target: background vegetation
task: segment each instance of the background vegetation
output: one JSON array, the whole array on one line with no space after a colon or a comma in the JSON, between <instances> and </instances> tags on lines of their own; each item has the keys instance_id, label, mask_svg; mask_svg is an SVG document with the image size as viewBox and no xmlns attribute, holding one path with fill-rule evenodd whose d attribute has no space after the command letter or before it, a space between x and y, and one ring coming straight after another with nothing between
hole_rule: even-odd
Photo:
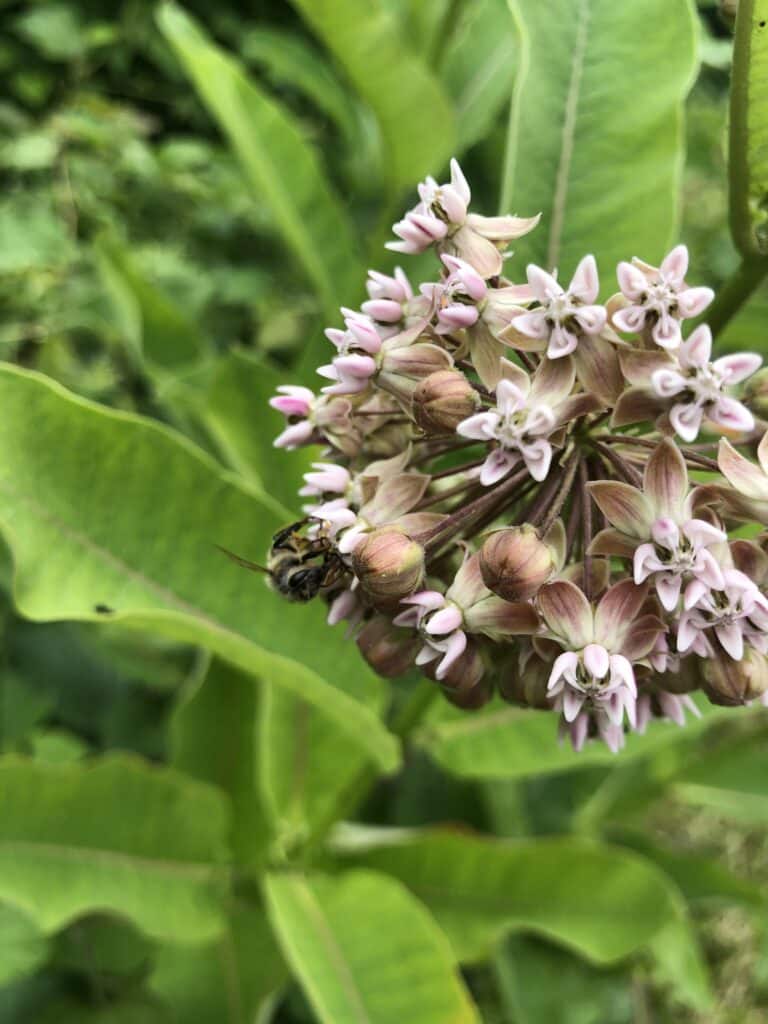
<instances>
[{"instance_id":1,"label":"background vegetation","mask_svg":"<svg viewBox=\"0 0 768 1024\"><path fill-rule=\"evenodd\" d=\"M391 686L373 677L341 631L325 628L322 608L289 609L215 551L216 542L258 559L275 528L291 516L304 455L274 455L270 442L280 425L265 403L277 382L310 382L325 347L321 328L360 299L366 268L393 266L382 245L420 178L460 155L481 211L544 212L544 229L520 242L518 265L553 254L567 277L580 254L596 251L608 295L613 262L636 254L657 263L674 237L692 247L692 281L721 286L740 262L727 228L726 126L732 26L714 3L679 0L516 0L268 0L161 7L145 0L2 2L0 116L0 382L0 521L3 533L0 738L0 1022L432 1024L645 1024L650 1021L761 1022L768 1013L765 712L712 709L685 731L659 724L617 758L598 748L577 757L556 744L551 718L494 704L473 716L453 710L415 677ZM720 347L765 348L767 292L759 289L717 339ZM572 132L564 134L563 111L573 87L574 53L584 58Z\"/></svg>"}]
</instances>

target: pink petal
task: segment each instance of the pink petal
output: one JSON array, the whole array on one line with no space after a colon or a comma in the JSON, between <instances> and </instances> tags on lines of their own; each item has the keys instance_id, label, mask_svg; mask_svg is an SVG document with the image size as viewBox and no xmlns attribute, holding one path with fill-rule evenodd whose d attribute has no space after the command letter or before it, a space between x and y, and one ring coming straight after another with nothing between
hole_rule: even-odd
<instances>
[{"instance_id":1,"label":"pink petal","mask_svg":"<svg viewBox=\"0 0 768 1024\"><path fill-rule=\"evenodd\" d=\"M456 606L449 606L433 612L425 626L426 632L432 635L438 635L447 634L452 632L460 627L462 622L462 613Z\"/></svg>"},{"instance_id":2,"label":"pink petal","mask_svg":"<svg viewBox=\"0 0 768 1024\"><path fill-rule=\"evenodd\" d=\"M616 311L612 314L612 323L621 331L629 333L637 333L643 329L646 317L646 312L643 306L632 305Z\"/></svg>"},{"instance_id":3,"label":"pink petal","mask_svg":"<svg viewBox=\"0 0 768 1024\"><path fill-rule=\"evenodd\" d=\"M565 292L553 276L534 264L529 264L526 269L526 274L528 283L536 298L545 305L552 299L561 295Z\"/></svg>"},{"instance_id":4,"label":"pink petal","mask_svg":"<svg viewBox=\"0 0 768 1024\"><path fill-rule=\"evenodd\" d=\"M467 645L467 639L466 635L463 631L459 630L452 634L447 643L447 649L435 673L437 680L443 679L448 672L450 668L463 653Z\"/></svg>"},{"instance_id":5,"label":"pink petal","mask_svg":"<svg viewBox=\"0 0 768 1024\"><path fill-rule=\"evenodd\" d=\"M712 338L710 328L705 324L700 324L682 345L680 351L680 360L682 365L686 367L704 368L710 360L712 344Z\"/></svg>"},{"instance_id":6,"label":"pink petal","mask_svg":"<svg viewBox=\"0 0 768 1024\"><path fill-rule=\"evenodd\" d=\"M633 560L633 578L635 583L639 585L645 581L652 573L657 572L663 569L662 563L659 560L654 547L650 542L639 546L634 553Z\"/></svg>"},{"instance_id":7,"label":"pink petal","mask_svg":"<svg viewBox=\"0 0 768 1024\"><path fill-rule=\"evenodd\" d=\"M594 255L589 254L582 258L578 265L568 288L569 293L589 305L596 301L599 291L599 282L597 266Z\"/></svg>"},{"instance_id":8,"label":"pink petal","mask_svg":"<svg viewBox=\"0 0 768 1024\"><path fill-rule=\"evenodd\" d=\"M658 694L659 703L665 717L679 726L684 726L685 722L685 715L683 705L679 696L663 691Z\"/></svg>"},{"instance_id":9,"label":"pink petal","mask_svg":"<svg viewBox=\"0 0 768 1024\"><path fill-rule=\"evenodd\" d=\"M584 649L583 654L584 665L593 677L600 679L604 678L608 672L610 663L607 650L601 645L592 643L587 645Z\"/></svg>"},{"instance_id":10,"label":"pink petal","mask_svg":"<svg viewBox=\"0 0 768 1024\"><path fill-rule=\"evenodd\" d=\"M754 353L738 353L719 358L713 362L713 369L722 376L726 385L731 385L739 383L753 374L762 365L762 358Z\"/></svg>"},{"instance_id":11,"label":"pink petal","mask_svg":"<svg viewBox=\"0 0 768 1024\"><path fill-rule=\"evenodd\" d=\"M659 397L668 398L675 396L684 390L687 386L685 378L677 371L670 369L657 369L652 373L651 380L651 385L653 390Z\"/></svg>"},{"instance_id":12,"label":"pink petal","mask_svg":"<svg viewBox=\"0 0 768 1024\"><path fill-rule=\"evenodd\" d=\"M725 542L727 539L727 534L706 521L698 519L691 519L683 524L683 533L691 542L695 546L708 546L717 543Z\"/></svg>"},{"instance_id":13,"label":"pink petal","mask_svg":"<svg viewBox=\"0 0 768 1024\"><path fill-rule=\"evenodd\" d=\"M652 536L655 543L665 546L670 550L674 550L679 545L680 531L675 522L670 517L661 517L652 523L651 532Z\"/></svg>"},{"instance_id":14,"label":"pink petal","mask_svg":"<svg viewBox=\"0 0 768 1024\"><path fill-rule=\"evenodd\" d=\"M456 428L456 432L463 437L483 441L493 440L499 421L499 417L497 413L489 411L475 414L462 421Z\"/></svg>"},{"instance_id":15,"label":"pink petal","mask_svg":"<svg viewBox=\"0 0 768 1024\"><path fill-rule=\"evenodd\" d=\"M552 456L552 448L548 441L540 440L521 448L521 453L526 466L532 478L539 482L545 480L549 472Z\"/></svg>"},{"instance_id":16,"label":"pink petal","mask_svg":"<svg viewBox=\"0 0 768 1024\"><path fill-rule=\"evenodd\" d=\"M567 330L559 324L555 324L551 330L550 338L547 353L548 359L557 359L568 355L576 350L578 343L578 338L571 332Z\"/></svg>"},{"instance_id":17,"label":"pink petal","mask_svg":"<svg viewBox=\"0 0 768 1024\"><path fill-rule=\"evenodd\" d=\"M390 299L382 298L377 299L372 299L362 303L361 310L375 320L385 323L397 323L402 319L403 313L402 306L397 302Z\"/></svg>"},{"instance_id":18,"label":"pink petal","mask_svg":"<svg viewBox=\"0 0 768 1024\"><path fill-rule=\"evenodd\" d=\"M715 626L715 633L722 646L725 650L734 660L738 661L742 660L744 653L744 642L742 629L740 623L734 622Z\"/></svg>"},{"instance_id":19,"label":"pink petal","mask_svg":"<svg viewBox=\"0 0 768 1024\"><path fill-rule=\"evenodd\" d=\"M558 682L562 679L575 679L578 662L578 657L575 652L567 651L558 656L553 665L547 685L547 691L550 692L554 691Z\"/></svg>"},{"instance_id":20,"label":"pink petal","mask_svg":"<svg viewBox=\"0 0 768 1024\"><path fill-rule=\"evenodd\" d=\"M412 605L429 610L433 610L442 606L445 601L444 595L439 592L426 590L415 593L401 600L402 604Z\"/></svg>"},{"instance_id":21,"label":"pink petal","mask_svg":"<svg viewBox=\"0 0 768 1024\"><path fill-rule=\"evenodd\" d=\"M607 314L604 307L596 305L590 305L576 309L574 316L586 334L598 334L604 329L607 319Z\"/></svg>"},{"instance_id":22,"label":"pink petal","mask_svg":"<svg viewBox=\"0 0 768 1024\"><path fill-rule=\"evenodd\" d=\"M697 316L703 312L710 304L714 298L714 292L711 288L705 287L692 287L679 291L677 298L678 306L680 313L683 318L692 318Z\"/></svg>"},{"instance_id":23,"label":"pink petal","mask_svg":"<svg viewBox=\"0 0 768 1024\"><path fill-rule=\"evenodd\" d=\"M680 344L682 339L679 322L674 318L667 314L663 314L652 328L652 336L654 341L661 347L668 350L677 349Z\"/></svg>"},{"instance_id":24,"label":"pink petal","mask_svg":"<svg viewBox=\"0 0 768 1024\"><path fill-rule=\"evenodd\" d=\"M465 204L469 204L471 197L471 193L469 185L457 160L453 157L450 162L450 184L454 188Z\"/></svg>"},{"instance_id":25,"label":"pink petal","mask_svg":"<svg viewBox=\"0 0 768 1024\"><path fill-rule=\"evenodd\" d=\"M645 276L639 269L629 262L623 261L617 265L617 277L620 289L627 298L633 301L638 300L648 287L648 282Z\"/></svg>"},{"instance_id":26,"label":"pink petal","mask_svg":"<svg viewBox=\"0 0 768 1024\"><path fill-rule=\"evenodd\" d=\"M313 433L313 425L306 420L299 423L288 426L285 430L276 437L273 442L273 446L277 448L284 448L289 449L297 447L309 441Z\"/></svg>"},{"instance_id":27,"label":"pink petal","mask_svg":"<svg viewBox=\"0 0 768 1024\"><path fill-rule=\"evenodd\" d=\"M584 694L567 687L564 692L563 705L563 714L566 722L570 723L574 721L580 713L584 703L585 698Z\"/></svg>"},{"instance_id":28,"label":"pink petal","mask_svg":"<svg viewBox=\"0 0 768 1024\"><path fill-rule=\"evenodd\" d=\"M548 338L550 332L550 328L546 321L546 313L540 310L524 313L514 319L512 325L514 329L529 337L542 340Z\"/></svg>"},{"instance_id":29,"label":"pink petal","mask_svg":"<svg viewBox=\"0 0 768 1024\"><path fill-rule=\"evenodd\" d=\"M688 251L686 246L682 244L672 249L669 254L665 257L661 264L660 271L669 282L681 286L688 268L689 260Z\"/></svg>"},{"instance_id":30,"label":"pink petal","mask_svg":"<svg viewBox=\"0 0 768 1024\"><path fill-rule=\"evenodd\" d=\"M477 322L479 315L477 308L475 306L464 304L455 304L442 307L438 312L438 320L452 329L460 329L472 326Z\"/></svg>"},{"instance_id":31,"label":"pink petal","mask_svg":"<svg viewBox=\"0 0 768 1024\"><path fill-rule=\"evenodd\" d=\"M655 587L661 603L665 610L671 612L677 608L682 584L682 577L679 575L661 575L655 581Z\"/></svg>"},{"instance_id":32,"label":"pink petal","mask_svg":"<svg viewBox=\"0 0 768 1024\"><path fill-rule=\"evenodd\" d=\"M709 591L709 587L705 581L697 578L693 580L687 585L684 596L684 607L686 611L690 611Z\"/></svg>"},{"instance_id":33,"label":"pink petal","mask_svg":"<svg viewBox=\"0 0 768 1024\"><path fill-rule=\"evenodd\" d=\"M517 455L504 449L495 449L487 457L482 467L480 475L480 481L483 486L490 486L505 477L518 461Z\"/></svg>"},{"instance_id":34,"label":"pink petal","mask_svg":"<svg viewBox=\"0 0 768 1024\"><path fill-rule=\"evenodd\" d=\"M677 434L686 442L693 442L698 435L704 413L699 405L692 405L676 404L669 413L670 422Z\"/></svg>"},{"instance_id":35,"label":"pink petal","mask_svg":"<svg viewBox=\"0 0 768 1024\"><path fill-rule=\"evenodd\" d=\"M742 432L751 431L754 427L754 418L751 412L741 403L734 399L723 395L708 412L709 419L714 423L726 429Z\"/></svg>"}]
</instances>

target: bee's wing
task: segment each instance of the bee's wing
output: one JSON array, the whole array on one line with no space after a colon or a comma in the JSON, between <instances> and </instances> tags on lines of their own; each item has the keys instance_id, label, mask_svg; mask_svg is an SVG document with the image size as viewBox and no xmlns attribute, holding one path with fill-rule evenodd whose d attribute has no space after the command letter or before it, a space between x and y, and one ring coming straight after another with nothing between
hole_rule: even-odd
<instances>
[{"instance_id":1,"label":"bee's wing","mask_svg":"<svg viewBox=\"0 0 768 1024\"><path fill-rule=\"evenodd\" d=\"M265 567L244 558L234 553L221 545L215 544L217 548L234 562L242 567L253 571L262 572L271 575L269 570Z\"/></svg>"}]
</instances>

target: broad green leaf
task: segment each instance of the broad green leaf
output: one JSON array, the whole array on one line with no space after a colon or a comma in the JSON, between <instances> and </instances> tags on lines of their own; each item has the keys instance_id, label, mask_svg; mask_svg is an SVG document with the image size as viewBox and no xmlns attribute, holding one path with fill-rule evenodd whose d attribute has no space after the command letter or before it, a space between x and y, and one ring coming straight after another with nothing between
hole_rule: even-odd
<instances>
[{"instance_id":1,"label":"broad green leaf","mask_svg":"<svg viewBox=\"0 0 768 1024\"><path fill-rule=\"evenodd\" d=\"M235 350L219 361L209 384L203 415L205 423L227 463L249 482L259 485L267 484L270 493L298 517L300 501L298 492L303 472L308 469L313 455L308 448L290 452L274 448L272 442L283 427L283 417L268 407L268 401L275 393L278 386L286 382L286 378L265 359Z\"/></svg>"},{"instance_id":2,"label":"broad green leaf","mask_svg":"<svg viewBox=\"0 0 768 1024\"><path fill-rule=\"evenodd\" d=\"M171 1024L167 1011L153 999L138 995L100 1005L94 1005L93 999L80 999L72 995L64 995L53 999L36 1011L35 1024Z\"/></svg>"},{"instance_id":3,"label":"broad green leaf","mask_svg":"<svg viewBox=\"0 0 768 1024\"><path fill-rule=\"evenodd\" d=\"M671 920L675 912L677 891L661 871L642 857L614 846L575 838L502 840L437 831L382 831L381 836L356 842L341 835L336 844L355 865L390 874L399 879L429 908L450 939L460 961L481 960L501 935L510 930L531 930L571 948L593 963L613 963L645 945Z\"/></svg>"},{"instance_id":4,"label":"broad green leaf","mask_svg":"<svg viewBox=\"0 0 768 1024\"><path fill-rule=\"evenodd\" d=\"M319 293L326 315L337 315L337 307L351 300L359 286L360 264L350 223L341 201L326 178L318 154L308 142L292 116L248 78L236 60L217 47L181 8L169 2L161 7L158 16L159 25L201 97L238 156L257 201L266 204L280 232Z\"/></svg>"},{"instance_id":5,"label":"broad green leaf","mask_svg":"<svg viewBox=\"0 0 768 1024\"><path fill-rule=\"evenodd\" d=\"M263 800L278 835L277 843L285 855L312 839L316 833L331 825L346 807L345 799L366 765L366 759L358 744L312 706L295 695L271 684L262 689L258 751L260 784Z\"/></svg>"},{"instance_id":6,"label":"broad green leaf","mask_svg":"<svg viewBox=\"0 0 768 1024\"><path fill-rule=\"evenodd\" d=\"M269 912L282 949L322 1024L401 1024L409 1020L421 1024L479 1024L479 1018L460 979L449 944L424 908L395 880L367 871L355 871L334 878L285 873L267 876L266 889Z\"/></svg>"},{"instance_id":7,"label":"broad green leaf","mask_svg":"<svg viewBox=\"0 0 768 1024\"><path fill-rule=\"evenodd\" d=\"M460 153L485 137L495 123L503 105L509 101L518 62L517 28L506 0L479 0L479 2L463 4L459 9L459 22L452 34L441 61L442 79L455 105L458 138L457 148Z\"/></svg>"},{"instance_id":8,"label":"broad green leaf","mask_svg":"<svg viewBox=\"0 0 768 1024\"><path fill-rule=\"evenodd\" d=\"M5 414L0 425L0 520L16 561L15 597L23 615L36 620L64 619L117 621L163 632L175 638L206 646L243 670L290 689L328 715L385 769L395 768L400 748L374 713L334 684L340 677L355 681L356 693L365 698L382 685L363 664L354 645L325 624L325 605L290 606L270 592L259 575L246 573L217 550L217 543L246 557L260 557L273 532L286 522L268 497L238 485L199 450L168 429L135 416L106 410L76 397L38 375L7 367L0 368L0 396Z\"/></svg>"},{"instance_id":9,"label":"broad green leaf","mask_svg":"<svg viewBox=\"0 0 768 1024\"><path fill-rule=\"evenodd\" d=\"M109 910L128 917L150 936L185 942L202 941L221 931L228 883L226 839L227 807L216 791L166 769L151 767L132 757L112 755L90 765L44 765L11 756L0 759L0 898L25 912L43 931L52 932L87 910Z\"/></svg>"},{"instance_id":10,"label":"broad green leaf","mask_svg":"<svg viewBox=\"0 0 768 1024\"><path fill-rule=\"evenodd\" d=\"M522 777L579 768L589 764L621 765L629 758L649 754L669 744L687 741L693 734L704 731L724 714L724 710L704 706L702 720L691 720L683 731L666 722L652 724L644 737L633 733L627 736L625 749L617 756L600 743L589 744L579 753L558 742L556 720L551 713L494 705L485 711L470 716L447 709L441 710L438 718L425 724L416 737L418 743L447 771L456 775L481 779Z\"/></svg>"},{"instance_id":11,"label":"broad green leaf","mask_svg":"<svg viewBox=\"0 0 768 1024\"><path fill-rule=\"evenodd\" d=\"M364 4L351 0L293 0L294 5L343 67L360 96L370 105L378 120L384 141L385 174L395 190L413 185L427 173L437 173L452 154L455 136L453 110L439 84L423 62L408 46L408 41L400 36L397 18L384 0L369 0Z\"/></svg>"},{"instance_id":12,"label":"broad green leaf","mask_svg":"<svg viewBox=\"0 0 768 1024\"><path fill-rule=\"evenodd\" d=\"M653 973L657 981L669 989L675 999L700 1012L711 1011L713 1004L713 996L707 966L702 954L696 933L684 902L678 891L673 898L674 910L673 916L653 937L648 947L653 960Z\"/></svg>"},{"instance_id":13,"label":"broad green leaf","mask_svg":"<svg viewBox=\"0 0 768 1024\"><path fill-rule=\"evenodd\" d=\"M262 865L270 837L270 832L261 802L257 773L257 737L258 705L261 695L249 676L219 659L213 659L195 691L178 706L170 723L171 764L195 778L217 786L228 794L232 802L232 847L235 860L241 866L258 867Z\"/></svg>"},{"instance_id":14,"label":"broad green leaf","mask_svg":"<svg viewBox=\"0 0 768 1024\"><path fill-rule=\"evenodd\" d=\"M304 97L332 120L340 131L348 148L357 142L358 124L354 103L324 58L312 44L298 34L262 25L246 32L239 46L243 59L264 69L268 78L276 85L300 92Z\"/></svg>"},{"instance_id":15,"label":"broad green leaf","mask_svg":"<svg viewBox=\"0 0 768 1024\"><path fill-rule=\"evenodd\" d=\"M693 804L711 808L731 819L749 823L764 824L768 819L768 782L764 768L765 758L764 750L765 738L764 733L749 742L741 738L735 742L704 752L679 776L675 790L678 795Z\"/></svg>"},{"instance_id":16,"label":"broad green leaf","mask_svg":"<svg viewBox=\"0 0 768 1024\"><path fill-rule=\"evenodd\" d=\"M200 946L163 945L160 949L148 985L171 1010L170 1024L253 1024L258 1010L266 998L284 983L287 973L264 910L251 902L240 899L228 919L223 934L212 943Z\"/></svg>"},{"instance_id":17,"label":"broad green leaf","mask_svg":"<svg viewBox=\"0 0 768 1024\"><path fill-rule=\"evenodd\" d=\"M737 10L730 97L730 137L729 154L731 230L735 244L743 255L768 254L768 225L765 220L768 207L768 0L740 0Z\"/></svg>"},{"instance_id":18,"label":"broad green leaf","mask_svg":"<svg viewBox=\"0 0 768 1024\"><path fill-rule=\"evenodd\" d=\"M200 357L205 348L205 341L195 323L159 289L143 276L128 250L117 238L104 234L95 243L96 260L113 307L118 328L135 355L155 366L169 370L191 363Z\"/></svg>"},{"instance_id":19,"label":"broad green leaf","mask_svg":"<svg viewBox=\"0 0 768 1024\"><path fill-rule=\"evenodd\" d=\"M694 23L690 0L646 0L642 3L617 3L613 0L559 0L545 5L536 0L509 0L521 31L519 73L512 102L501 198L502 211L529 215L542 212L541 226L514 246L521 266L531 261L551 269L557 267L567 282L579 259L588 252L595 253L608 293L617 261L636 255L656 264L668 249L677 229L679 192L682 163L682 102L693 80L695 67ZM650 25L663 25L663 31L648 31Z\"/></svg>"},{"instance_id":20,"label":"broad green leaf","mask_svg":"<svg viewBox=\"0 0 768 1024\"><path fill-rule=\"evenodd\" d=\"M0 987L5 985L18 978L30 974L37 969L46 958L48 951L48 942L35 921L25 912L7 904L0 902Z\"/></svg>"},{"instance_id":21,"label":"broad green leaf","mask_svg":"<svg viewBox=\"0 0 768 1024\"><path fill-rule=\"evenodd\" d=\"M493 959L493 963L503 1004L514 1024L623 1024L632 1019L632 1002L626 976L616 971L597 970L567 951L531 936L513 935L501 943Z\"/></svg>"}]
</instances>

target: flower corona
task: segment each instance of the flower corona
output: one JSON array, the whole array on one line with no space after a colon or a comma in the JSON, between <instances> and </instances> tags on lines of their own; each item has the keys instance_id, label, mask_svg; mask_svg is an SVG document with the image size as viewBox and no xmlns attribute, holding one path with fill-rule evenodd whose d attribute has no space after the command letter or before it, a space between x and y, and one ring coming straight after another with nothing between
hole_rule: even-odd
<instances>
[{"instance_id":1,"label":"flower corona","mask_svg":"<svg viewBox=\"0 0 768 1024\"><path fill-rule=\"evenodd\" d=\"M361 310L341 309L343 325L325 331L336 353L318 372L327 382L318 395L304 386L284 385L270 404L286 418L275 445L287 449L316 445L319 456L303 485L306 536L327 546L340 570L320 593L329 605L329 623L347 620L362 654L382 676L396 676L418 665L459 708L476 709L496 695L515 704L551 710L576 749L596 737L617 752L628 731L643 732L654 717L684 725L686 714L699 714L693 691L720 705L738 705L762 698L768 689L768 536L758 528L768 526L768 436L750 404L761 390L738 390L762 363L752 352L712 357L712 335L704 322L688 329L686 321L705 316L713 290L687 284L688 251L679 244L655 267L636 258L617 265L617 291L602 303L595 256L583 256L565 287L552 269L529 265L513 280L509 244L537 227L538 216L483 216L470 212L471 188L455 159L447 184L429 178L418 187L420 202L393 227L397 239L387 247L405 255L435 250L436 280L415 287L399 266L391 275L371 270ZM747 540L732 534L743 523L759 524Z\"/></svg>"}]
</instances>

